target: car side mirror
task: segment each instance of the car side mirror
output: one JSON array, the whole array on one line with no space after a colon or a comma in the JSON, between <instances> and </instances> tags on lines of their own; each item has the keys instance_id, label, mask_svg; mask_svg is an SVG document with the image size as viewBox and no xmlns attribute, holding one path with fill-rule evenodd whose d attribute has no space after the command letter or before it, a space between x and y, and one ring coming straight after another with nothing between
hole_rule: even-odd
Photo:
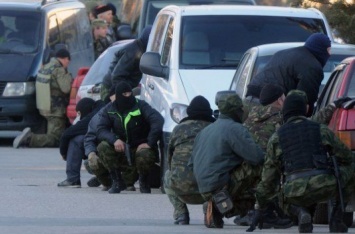
<instances>
[{"instance_id":1,"label":"car side mirror","mask_svg":"<svg viewBox=\"0 0 355 234\"><path fill-rule=\"evenodd\" d=\"M153 52L147 52L142 55L142 56L140 60L140 69L142 73L150 75L164 78L168 78L169 76L169 67L161 65L160 60L161 62L161 57L159 53Z\"/></svg>"}]
</instances>

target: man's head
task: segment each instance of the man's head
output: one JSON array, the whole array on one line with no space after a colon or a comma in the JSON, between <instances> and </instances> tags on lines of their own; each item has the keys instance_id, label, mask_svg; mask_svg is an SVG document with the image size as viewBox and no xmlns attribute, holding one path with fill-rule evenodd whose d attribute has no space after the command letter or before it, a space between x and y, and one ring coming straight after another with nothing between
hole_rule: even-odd
<instances>
[{"instance_id":1,"label":"man's head","mask_svg":"<svg viewBox=\"0 0 355 234\"><path fill-rule=\"evenodd\" d=\"M271 84L267 84L261 89L259 100L261 105L262 104L264 106L269 105L273 103L277 103L278 105L282 106L283 102L285 98L284 92L283 88L279 85Z\"/></svg>"},{"instance_id":2,"label":"man's head","mask_svg":"<svg viewBox=\"0 0 355 234\"><path fill-rule=\"evenodd\" d=\"M95 104L95 101L93 99L89 98L83 98L77 103L76 108L77 116L80 116L80 120L82 119L92 112L93 108Z\"/></svg>"},{"instance_id":3,"label":"man's head","mask_svg":"<svg viewBox=\"0 0 355 234\"><path fill-rule=\"evenodd\" d=\"M114 102L118 110L118 111L123 112L130 110L134 106L136 102L135 98L132 93L132 87L126 82L124 81L120 81L122 82L118 83L115 89L115 100Z\"/></svg>"},{"instance_id":4,"label":"man's head","mask_svg":"<svg viewBox=\"0 0 355 234\"><path fill-rule=\"evenodd\" d=\"M306 99L304 95L298 92L294 92L288 94L284 102L282 111L284 120L285 122L290 118L294 116L306 116L307 110L307 103Z\"/></svg>"},{"instance_id":5,"label":"man's head","mask_svg":"<svg viewBox=\"0 0 355 234\"><path fill-rule=\"evenodd\" d=\"M93 32L95 39L99 38L99 37L103 38L106 37L107 33L107 26L108 26L105 20L99 19L95 19L93 20L92 20L91 24L93 31Z\"/></svg>"},{"instance_id":6,"label":"man's head","mask_svg":"<svg viewBox=\"0 0 355 234\"><path fill-rule=\"evenodd\" d=\"M331 42L328 36L322 33L315 33L310 36L309 36L304 45L317 59L321 64L323 68L330 56Z\"/></svg>"},{"instance_id":7,"label":"man's head","mask_svg":"<svg viewBox=\"0 0 355 234\"><path fill-rule=\"evenodd\" d=\"M145 49L146 49L148 42L150 33L151 33L152 26L148 26L146 27L145 27L139 37L139 39L142 43Z\"/></svg>"},{"instance_id":8,"label":"man's head","mask_svg":"<svg viewBox=\"0 0 355 234\"><path fill-rule=\"evenodd\" d=\"M61 49L56 52L55 56L60 62L64 68L67 68L69 64L71 58L70 55L69 51L66 49Z\"/></svg>"},{"instance_id":9,"label":"man's head","mask_svg":"<svg viewBox=\"0 0 355 234\"><path fill-rule=\"evenodd\" d=\"M100 5L102 6L97 6L95 9L96 18L105 20L108 24L110 24L112 23L113 15L112 8L110 6L104 5Z\"/></svg>"},{"instance_id":10,"label":"man's head","mask_svg":"<svg viewBox=\"0 0 355 234\"><path fill-rule=\"evenodd\" d=\"M186 111L188 116L193 118L196 117L211 117L213 112L207 99L200 95L195 97L191 100L191 101Z\"/></svg>"},{"instance_id":11,"label":"man's head","mask_svg":"<svg viewBox=\"0 0 355 234\"><path fill-rule=\"evenodd\" d=\"M232 94L228 93L229 94L222 95L219 99L217 103L220 113L231 118L235 121L241 123L244 121L243 115L244 115L243 105L242 101L239 96L235 93L236 94Z\"/></svg>"}]
</instances>

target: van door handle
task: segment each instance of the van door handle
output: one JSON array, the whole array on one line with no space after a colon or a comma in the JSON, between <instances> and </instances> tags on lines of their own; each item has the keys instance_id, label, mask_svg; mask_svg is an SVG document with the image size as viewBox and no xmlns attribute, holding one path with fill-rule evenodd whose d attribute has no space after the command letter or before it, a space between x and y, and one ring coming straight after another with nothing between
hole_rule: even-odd
<instances>
[{"instance_id":1,"label":"van door handle","mask_svg":"<svg viewBox=\"0 0 355 234\"><path fill-rule=\"evenodd\" d=\"M154 90L154 85L150 83L149 82L148 87L153 90Z\"/></svg>"}]
</instances>

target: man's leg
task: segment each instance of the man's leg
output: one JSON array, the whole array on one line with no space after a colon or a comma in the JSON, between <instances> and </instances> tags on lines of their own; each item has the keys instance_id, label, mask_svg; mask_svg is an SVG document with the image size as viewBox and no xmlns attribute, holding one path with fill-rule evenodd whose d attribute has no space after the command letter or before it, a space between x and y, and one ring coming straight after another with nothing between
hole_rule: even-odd
<instances>
[{"instance_id":1,"label":"man's leg","mask_svg":"<svg viewBox=\"0 0 355 234\"><path fill-rule=\"evenodd\" d=\"M151 193L151 191L149 179L149 173L151 169L154 165L156 158L157 151L156 151L152 149L141 149L140 151L136 151L135 154L135 162L139 177L140 192L143 193Z\"/></svg>"},{"instance_id":2,"label":"man's leg","mask_svg":"<svg viewBox=\"0 0 355 234\"><path fill-rule=\"evenodd\" d=\"M97 147L98 153L104 164L108 169L112 180L112 185L110 189L109 188L109 193L121 193L119 192L125 189L126 189L126 185L122 177L120 166L124 164L124 160L125 158L124 154L120 153L117 153L114 149L113 145L111 145L107 142L106 141L102 141Z\"/></svg>"},{"instance_id":3,"label":"man's leg","mask_svg":"<svg viewBox=\"0 0 355 234\"><path fill-rule=\"evenodd\" d=\"M29 147L34 147L32 148L40 147L38 148L45 147L58 147L59 145L60 138L62 134L66 127L66 121L65 116L61 117L46 117L47 121L47 133L45 134L31 134L31 138L29 143Z\"/></svg>"},{"instance_id":4,"label":"man's leg","mask_svg":"<svg viewBox=\"0 0 355 234\"><path fill-rule=\"evenodd\" d=\"M80 173L82 162L82 160L85 155L83 144L84 139L85 135L80 135L75 137L70 141L68 149L67 157L66 172L67 176L67 180L72 182L75 181L80 181Z\"/></svg>"}]
</instances>

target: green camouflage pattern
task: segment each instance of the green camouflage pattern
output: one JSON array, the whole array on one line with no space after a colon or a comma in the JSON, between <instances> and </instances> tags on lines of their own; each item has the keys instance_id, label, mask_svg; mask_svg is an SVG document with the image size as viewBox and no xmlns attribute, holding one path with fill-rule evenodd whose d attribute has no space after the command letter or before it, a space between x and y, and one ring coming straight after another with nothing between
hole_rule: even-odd
<instances>
[{"instance_id":1,"label":"green camouflage pattern","mask_svg":"<svg viewBox=\"0 0 355 234\"><path fill-rule=\"evenodd\" d=\"M221 113L228 116L236 113L243 108L243 103L240 97L236 94L225 94L227 95L222 95L219 99L217 103L218 108L220 112Z\"/></svg>"},{"instance_id":2,"label":"green camouflage pattern","mask_svg":"<svg viewBox=\"0 0 355 234\"><path fill-rule=\"evenodd\" d=\"M257 201L261 208L265 207L268 201L278 196L280 197L281 206L286 213L289 204L302 205L300 206L307 207L317 202L325 201L333 197L337 194L337 189L335 177L332 175L319 175L311 177L300 178L287 182L280 186L280 181L282 181L281 175L283 175L281 158L283 154L279 143L279 138L277 133L274 133L270 139L268 144L266 157L262 172L262 179L257 187L256 196ZM342 181L345 186L345 194L350 194L354 187L353 181L354 179L354 169L352 165L353 157L351 150L346 147L334 134L327 126L321 125L320 129L321 133L322 144L328 147L331 149L330 154L334 154L336 156L342 177ZM292 121L303 121L298 119Z\"/></svg>"},{"instance_id":3,"label":"green camouflage pattern","mask_svg":"<svg viewBox=\"0 0 355 234\"><path fill-rule=\"evenodd\" d=\"M165 185L173 190L179 195L184 195L199 194L198 186L195 177L191 168L187 166L190 159L193 146L196 135L204 128L210 124L210 122L199 120L188 120L181 123L174 128L172 133L170 139L168 146L168 165L171 172L170 176Z\"/></svg>"},{"instance_id":4,"label":"green camouflage pattern","mask_svg":"<svg viewBox=\"0 0 355 234\"><path fill-rule=\"evenodd\" d=\"M112 145L105 141L102 141L97 148L98 154L104 165L109 171L118 170L125 171L124 176L123 176L128 185L132 181L136 181L138 178L137 172L143 175L147 175L150 171L156 161L156 157L157 153L154 149L142 149L136 153L136 149L131 149L132 155L132 166L128 165L127 159L124 153L120 153L115 151L113 145Z\"/></svg>"},{"instance_id":5,"label":"green camouflage pattern","mask_svg":"<svg viewBox=\"0 0 355 234\"><path fill-rule=\"evenodd\" d=\"M94 41L94 45L95 59L97 59L111 44L107 38L105 37L103 38L99 38Z\"/></svg>"},{"instance_id":6,"label":"green camouflage pattern","mask_svg":"<svg viewBox=\"0 0 355 234\"><path fill-rule=\"evenodd\" d=\"M101 84L100 93L100 98L102 101L106 101L105 100L107 96L108 98L109 94L111 87L109 87L103 84Z\"/></svg>"},{"instance_id":7,"label":"green camouflage pattern","mask_svg":"<svg viewBox=\"0 0 355 234\"><path fill-rule=\"evenodd\" d=\"M29 147L37 148L48 147L59 147L60 139L63 133L66 128L66 124L67 122L66 117L62 117L46 116L45 117L47 121L47 130L46 134L31 134L30 142L29 143Z\"/></svg>"},{"instance_id":8,"label":"green camouflage pattern","mask_svg":"<svg viewBox=\"0 0 355 234\"><path fill-rule=\"evenodd\" d=\"M228 185L227 189L233 201L233 209L224 215L228 218L238 215L244 216L247 214L248 210L253 209L255 202L255 197L252 190L256 187L257 180L258 182L260 178L261 166L253 166L245 162L232 171L231 175L231 179ZM213 192L209 192L201 194L205 201L209 201L213 197Z\"/></svg>"},{"instance_id":9,"label":"green camouflage pattern","mask_svg":"<svg viewBox=\"0 0 355 234\"><path fill-rule=\"evenodd\" d=\"M305 102L308 103L308 99L307 95L304 91L300 90L298 90L294 89L294 90L289 91L287 95L288 96L294 95L298 95L303 97L305 98Z\"/></svg>"},{"instance_id":10,"label":"green camouflage pattern","mask_svg":"<svg viewBox=\"0 0 355 234\"><path fill-rule=\"evenodd\" d=\"M327 106L321 109L312 116L309 118L314 121L323 124L328 125L332 118L333 114L336 109L336 107L331 105L327 105Z\"/></svg>"},{"instance_id":11,"label":"green camouflage pattern","mask_svg":"<svg viewBox=\"0 0 355 234\"><path fill-rule=\"evenodd\" d=\"M71 74L67 72L67 71L56 58L52 58L49 63L45 64L42 69L38 72L44 75L51 75L50 84L50 91L51 97L40 97L46 99L51 99L51 110L49 111L40 110L40 114L43 116L56 116L58 117L65 116L66 108L69 103L69 97L71 86L73 80ZM37 82L42 82L39 80L41 76L38 76Z\"/></svg>"},{"instance_id":12,"label":"green camouflage pattern","mask_svg":"<svg viewBox=\"0 0 355 234\"><path fill-rule=\"evenodd\" d=\"M274 132L279 129L283 122L283 118L281 113L281 109L270 105L266 106L256 105L252 107L249 113L248 118L244 121L243 125L248 129L256 143L261 147L264 152L266 152L268 142L270 138Z\"/></svg>"}]
</instances>

